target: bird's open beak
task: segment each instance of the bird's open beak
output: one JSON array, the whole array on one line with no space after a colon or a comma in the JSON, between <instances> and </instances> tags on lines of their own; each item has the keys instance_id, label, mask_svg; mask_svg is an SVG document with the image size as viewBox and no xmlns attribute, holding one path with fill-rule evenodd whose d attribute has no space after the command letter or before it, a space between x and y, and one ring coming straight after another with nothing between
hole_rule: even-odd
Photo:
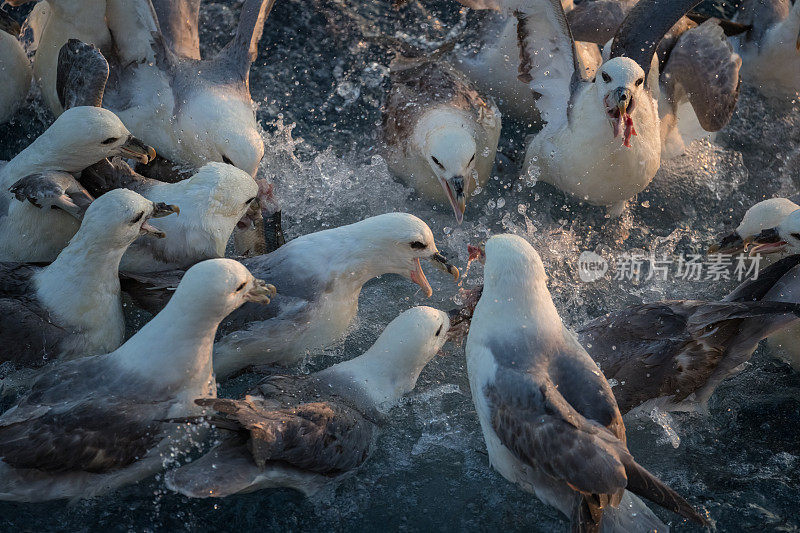
<instances>
[{"instance_id":1,"label":"bird's open beak","mask_svg":"<svg viewBox=\"0 0 800 533\"><path fill-rule=\"evenodd\" d=\"M149 222L149 218L161 218L174 213L177 214L180 210L177 206L159 202L154 204L153 212L147 220L145 220L140 229L140 235L149 235L158 238L166 238L166 233L153 226Z\"/></svg>"},{"instance_id":2,"label":"bird's open beak","mask_svg":"<svg viewBox=\"0 0 800 533\"><path fill-rule=\"evenodd\" d=\"M262 304L269 304L271 300L277 293L276 287L260 279L255 278L254 281L253 286L248 292L245 299L250 302Z\"/></svg>"},{"instance_id":3,"label":"bird's open beak","mask_svg":"<svg viewBox=\"0 0 800 533\"><path fill-rule=\"evenodd\" d=\"M716 243L712 245L708 248L708 254L735 254L744 250L748 243L735 231L723 237Z\"/></svg>"},{"instance_id":4,"label":"bird's open beak","mask_svg":"<svg viewBox=\"0 0 800 533\"><path fill-rule=\"evenodd\" d=\"M422 289L426 297L432 297L433 291L422 269L419 258L414 258L414 264L415 268L409 274L410 279ZM456 280L459 278L460 274L457 268L449 263L442 255L437 252L427 258L436 268L445 272L452 276Z\"/></svg>"},{"instance_id":5,"label":"bird's open beak","mask_svg":"<svg viewBox=\"0 0 800 533\"><path fill-rule=\"evenodd\" d=\"M154 204L154 209L151 218L161 218L173 214L179 215L180 209L177 205L167 204L162 202L158 202Z\"/></svg>"},{"instance_id":6,"label":"bird's open beak","mask_svg":"<svg viewBox=\"0 0 800 533\"><path fill-rule=\"evenodd\" d=\"M446 180L440 178L440 182L452 207L456 218L457 224L461 224L463 220L463 216L466 208L466 198L464 188L465 180L463 176L455 176Z\"/></svg>"},{"instance_id":7,"label":"bird's open beak","mask_svg":"<svg viewBox=\"0 0 800 533\"><path fill-rule=\"evenodd\" d=\"M445 272L453 277L454 281L458 281L460 274L458 268L449 263L444 256L437 252L428 258L433 264L436 268Z\"/></svg>"},{"instance_id":8,"label":"bird's open beak","mask_svg":"<svg viewBox=\"0 0 800 533\"><path fill-rule=\"evenodd\" d=\"M607 113L611 121L615 138L623 134L623 146L630 147L630 137L637 135L634 127L633 120L630 114L634 111L635 104L631 90L624 87L618 87L607 95L605 102Z\"/></svg>"},{"instance_id":9,"label":"bird's open beak","mask_svg":"<svg viewBox=\"0 0 800 533\"><path fill-rule=\"evenodd\" d=\"M770 228L761 231L758 235L745 239L745 247L751 243L756 245L750 251L751 255L756 253L767 254L782 252L787 247L787 242L781 239L778 228Z\"/></svg>"},{"instance_id":10,"label":"bird's open beak","mask_svg":"<svg viewBox=\"0 0 800 533\"><path fill-rule=\"evenodd\" d=\"M129 158L135 159L143 164L146 164L153 160L156 156L155 149L136 138L131 135L121 147L122 155Z\"/></svg>"}]
</instances>

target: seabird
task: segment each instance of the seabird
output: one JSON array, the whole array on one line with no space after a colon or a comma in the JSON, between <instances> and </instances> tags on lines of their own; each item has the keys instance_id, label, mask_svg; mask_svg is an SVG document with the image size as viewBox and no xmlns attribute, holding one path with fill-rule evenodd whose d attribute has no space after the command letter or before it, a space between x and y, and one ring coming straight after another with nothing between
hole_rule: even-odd
<instances>
[{"instance_id":1,"label":"seabird","mask_svg":"<svg viewBox=\"0 0 800 533\"><path fill-rule=\"evenodd\" d=\"M800 245L800 209L794 211L783 220L775 227L767 228L751 240L756 246L756 252L764 254L791 254L774 265L773 276L780 274L763 299L800 304L800 266L796 266L788 270L782 270L777 266L782 264L786 266L799 263ZM800 346L798 342L800 335L800 325L794 325L777 332L768 338L768 343L776 355L791 365L796 370L800 371ZM769 279L770 266L759 274L759 279Z\"/></svg>"},{"instance_id":2,"label":"seabird","mask_svg":"<svg viewBox=\"0 0 800 533\"><path fill-rule=\"evenodd\" d=\"M728 123L734 112L739 93L739 72L742 61L726 37L746 31L746 27L729 21L690 13L677 21L666 33L655 50L659 65L660 95L658 99L661 122L662 158L668 158L683 154L692 141L718 131ZM603 46L612 39L628 14L638 2L629 0L596 0L583 2L568 13L567 18L574 38L578 41L588 41Z\"/></svg>"},{"instance_id":3,"label":"seabird","mask_svg":"<svg viewBox=\"0 0 800 533\"><path fill-rule=\"evenodd\" d=\"M388 273L399 274L419 285L427 298L433 294L421 266L420 259L428 259L437 268L458 279L459 273L438 251L430 229L420 218L404 213L389 213L365 219L356 223L306 235L290 241L272 253L242 260L243 264L257 276L267 278L281 288L269 309L246 305L229 317L220 328L221 337L214 347L214 368L218 379L224 379L254 365L289 365L302 359L307 353L327 346L342 337L357 314L359 294L363 285L371 279ZM123 288L144 308L155 310L170 296L169 289L181 275L177 272L132 275Z\"/></svg>"},{"instance_id":4,"label":"seabird","mask_svg":"<svg viewBox=\"0 0 800 533\"><path fill-rule=\"evenodd\" d=\"M25 23L33 34L31 40L36 50L28 49L29 53L33 53L33 71L34 77L41 88L42 96L46 104L56 116L63 112L56 90L58 57L60 49L70 39L77 39L94 45L105 52L112 50L112 40L106 22L106 0L87 0L75 1L52 0L38 2ZM8 0L9 5L18 6L33 0Z\"/></svg>"},{"instance_id":5,"label":"seabird","mask_svg":"<svg viewBox=\"0 0 800 533\"><path fill-rule=\"evenodd\" d=\"M151 4L149 0L108 0L107 21L116 45L115 59L121 67L115 73L119 81L107 93L106 106L118 114L129 129L157 148L160 155L176 164L197 168L211 161L230 163L254 176L265 151L249 90L249 69L257 54L257 46L274 0L245 0L235 36L214 58L200 59L198 31L199 3L190 1L156 0Z\"/></svg>"},{"instance_id":6,"label":"seabird","mask_svg":"<svg viewBox=\"0 0 800 533\"><path fill-rule=\"evenodd\" d=\"M600 367L607 379L615 381L614 394L621 411L625 413L644 404L672 411L707 411L708 400L721 382L742 369L762 339L798 324L800 305L785 302L778 298L781 278L800 264L800 255L788 261L776 263L760 273L757 279L746 281L722 301L669 300L637 305L599 317L577 329L579 340Z\"/></svg>"},{"instance_id":7,"label":"seabird","mask_svg":"<svg viewBox=\"0 0 800 533\"><path fill-rule=\"evenodd\" d=\"M519 2L495 0L457 0L464 6L480 12L480 31L477 42L458 47L454 53L454 65L461 71L468 76L482 94L488 95L495 99L504 116L529 124L540 122L540 117L536 109L536 99L527 84L518 79L519 50L517 44L517 19L512 15ZM566 11L572 7L572 0L563 0L562 5ZM588 46L586 52L587 59L592 53ZM599 56L595 46L594 52Z\"/></svg>"},{"instance_id":8,"label":"seabird","mask_svg":"<svg viewBox=\"0 0 800 533\"><path fill-rule=\"evenodd\" d=\"M795 0L793 6L789 0L746 0L739 4L735 20L750 27L749 31L739 36L737 41L738 51L743 59L742 78L768 96L795 98L800 90L800 4Z\"/></svg>"},{"instance_id":9,"label":"seabird","mask_svg":"<svg viewBox=\"0 0 800 533\"><path fill-rule=\"evenodd\" d=\"M800 208L797 204L786 198L771 198L757 203L750 207L745 213L740 223L734 231L723 236L716 243L709 247L708 253L735 254L744 251L749 244L764 230L776 227L790 214Z\"/></svg>"},{"instance_id":10,"label":"seabird","mask_svg":"<svg viewBox=\"0 0 800 533\"><path fill-rule=\"evenodd\" d=\"M218 324L225 316L245 302L268 303L276 288L255 278L238 262L226 259L211 259L189 269L168 306L122 346L110 353L58 364L36 380L31 391L0 417L0 500L38 501L92 497L138 481L163 469L166 461L188 449L197 432L163 420L201 415L204 410L193 402L196 398L215 398L216 387L211 364L213 338Z\"/></svg>"},{"instance_id":11,"label":"seabird","mask_svg":"<svg viewBox=\"0 0 800 533\"><path fill-rule=\"evenodd\" d=\"M18 201L23 202L27 201L38 208L43 209L60 209L69 214L78 220L82 220L87 208L94 199L85 187L70 173L59 171L45 170L45 171L28 175L14 183L9 190Z\"/></svg>"},{"instance_id":12,"label":"seabird","mask_svg":"<svg viewBox=\"0 0 800 533\"><path fill-rule=\"evenodd\" d=\"M168 215L175 211L174 206L154 203L129 190L120 189L102 196L89 206L78 231L54 261L48 266L4 262L0 264L0 342L4 347L0 362L10 361L17 367L36 367L55 360L106 353L119 347L124 339L125 328L118 275L119 260L130 244L141 235L146 234L163 237L164 233L149 224L150 218Z\"/></svg>"},{"instance_id":13,"label":"seabird","mask_svg":"<svg viewBox=\"0 0 800 533\"><path fill-rule=\"evenodd\" d=\"M542 131L533 136L527 147L525 169L539 168L542 180L591 204L607 206L610 216L620 215L629 200L649 184L659 167L661 158L661 123L658 111L658 70L653 63L657 46L663 36L698 0L667 2L659 0L642 0L631 10L618 30L611 46L610 59L601 64L592 80L586 77L561 5L554 0L537 0L525 4L515 12L519 21L520 79L527 81L538 98L536 104L546 123Z\"/></svg>"},{"instance_id":14,"label":"seabird","mask_svg":"<svg viewBox=\"0 0 800 533\"><path fill-rule=\"evenodd\" d=\"M29 202L17 202L9 189L21 179L33 174L56 171L74 174L107 157L119 156L133 158L145 163L155 156L153 149L131 135L119 119L110 111L98 107L80 106L69 109L64 113L40 136L24 150L0 169L0 261L53 261L79 227L79 221L66 211L59 209L40 209Z\"/></svg>"},{"instance_id":15,"label":"seabird","mask_svg":"<svg viewBox=\"0 0 800 533\"><path fill-rule=\"evenodd\" d=\"M572 333L563 324L546 285L546 273L538 253L522 238L510 234L489 238L485 250L484 288L473 315L466 347L467 365L471 391L488 450L490 464L508 480L570 517L573 531L661 531L667 529L634 493L703 525L707 522L689 503L635 461L627 449L624 423L610 386L596 365Z\"/></svg>"},{"instance_id":16,"label":"seabird","mask_svg":"<svg viewBox=\"0 0 800 533\"><path fill-rule=\"evenodd\" d=\"M27 96L30 87L31 77L30 63L18 39L20 32L20 26L8 13L0 9L0 66L3 74L0 78L0 124L7 122Z\"/></svg>"},{"instance_id":17,"label":"seabird","mask_svg":"<svg viewBox=\"0 0 800 533\"><path fill-rule=\"evenodd\" d=\"M382 132L387 163L394 174L417 190L423 197L448 202L454 211L457 223L462 223L468 197L476 187L483 187L490 178L498 143L501 127L500 113L492 100L483 98L466 78L447 63L438 59L428 60L407 59L398 56L391 64L391 89L383 110Z\"/></svg>"},{"instance_id":18,"label":"seabird","mask_svg":"<svg viewBox=\"0 0 800 533\"><path fill-rule=\"evenodd\" d=\"M204 456L168 473L166 480L167 487L188 496L201 498L218 497L276 487L290 487L310 496L322 487L361 466L371 453L379 427L387 421L385 415L406 394L413 390L420 372L445 343L449 326L448 314L429 307L416 307L402 313L389 324L371 348L359 356L310 375L272 375L261 382L241 400L223 399L197 400L198 405L212 409L215 413L210 419L212 426L230 431L223 441Z\"/></svg>"},{"instance_id":19,"label":"seabird","mask_svg":"<svg viewBox=\"0 0 800 533\"><path fill-rule=\"evenodd\" d=\"M178 217L171 217L160 224L167 234L167 238L159 239L148 236L142 237L133 243L123 257L120 269L127 272L151 272L175 269L185 269L200 261L224 256L226 246L236 225L253 204L257 205L258 186L249 174L231 165L223 163L208 163L187 179L174 183L168 183L143 177L135 172L120 158L95 164L82 173L82 180L96 196L102 194L105 190L123 188L132 189L153 202L169 202L175 204L181 209Z\"/></svg>"}]
</instances>

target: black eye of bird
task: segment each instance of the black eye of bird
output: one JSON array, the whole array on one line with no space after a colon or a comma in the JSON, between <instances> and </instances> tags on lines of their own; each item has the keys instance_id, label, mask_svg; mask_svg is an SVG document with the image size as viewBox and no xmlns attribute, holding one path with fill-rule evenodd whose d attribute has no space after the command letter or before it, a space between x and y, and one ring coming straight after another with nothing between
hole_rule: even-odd
<instances>
[{"instance_id":1,"label":"black eye of bird","mask_svg":"<svg viewBox=\"0 0 800 533\"><path fill-rule=\"evenodd\" d=\"M644 80L645 79L641 78L637 80L635 84L637 85L635 86L641 86Z\"/></svg>"},{"instance_id":2,"label":"black eye of bird","mask_svg":"<svg viewBox=\"0 0 800 533\"><path fill-rule=\"evenodd\" d=\"M225 163L233 166L233 164L232 162L227 156L223 155L222 158L223 162Z\"/></svg>"},{"instance_id":3,"label":"black eye of bird","mask_svg":"<svg viewBox=\"0 0 800 533\"><path fill-rule=\"evenodd\" d=\"M474 161L475 157L475 156L474 152L471 158L468 163L469 164L470 164Z\"/></svg>"},{"instance_id":4,"label":"black eye of bird","mask_svg":"<svg viewBox=\"0 0 800 533\"><path fill-rule=\"evenodd\" d=\"M116 142L119 138L115 137L110 137L103 141L102 142L103 145L106 145L111 144Z\"/></svg>"},{"instance_id":5,"label":"black eye of bird","mask_svg":"<svg viewBox=\"0 0 800 533\"><path fill-rule=\"evenodd\" d=\"M143 218L144 214L144 212L141 212L136 215L136 217L130 222L133 224L137 223L138 222Z\"/></svg>"},{"instance_id":6,"label":"black eye of bird","mask_svg":"<svg viewBox=\"0 0 800 533\"><path fill-rule=\"evenodd\" d=\"M249 204L256 200L256 197L253 197L249 199L246 202L246 204Z\"/></svg>"},{"instance_id":7,"label":"black eye of bird","mask_svg":"<svg viewBox=\"0 0 800 533\"><path fill-rule=\"evenodd\" d=\"M414 241L409 244L412 249L422 249L427 248L425 244L419 241Z\"/></svg>"},{"instance_id":8,"label":"black eye of bird","mask_svg":"<svg viewBox=\"0 0 800 533\"><path fill-rule=\"evenodd\" d=\"M436 157L432 156L431 157L431 158L435 164L439 166L440 168L444 170L444 167Z\"/></svg>"},{"instance_id":9,"label":"black eye of bird","mask_svg":"<svg viewBox=\"0 0 800 533\"><path fill-rule=\"evenodd\" d=\"M611 81L611 77L605 72L602 72L602 78L604 82L608 83Z\"/></svg>"},{"instance_id":10,"label":"black eye of bird","mask_svg":"<svg viewBox=\"0 0 800 533\"><path fill-rule=\"evenodd\" d=\"M443 328L443 324L441 324L435 334L437 337L440 335Z\"/></svg>"},{"instance_id":11,"label":"black eye of bird","mask_svg":"<svg viewBox=\"0 0 800 533\"><path fill-rule=\"evenodd\" d=\"M246 282L243 282L237 287L236 292L242 291L241 290L246 286Z\"/></svg>"}]
</instances>

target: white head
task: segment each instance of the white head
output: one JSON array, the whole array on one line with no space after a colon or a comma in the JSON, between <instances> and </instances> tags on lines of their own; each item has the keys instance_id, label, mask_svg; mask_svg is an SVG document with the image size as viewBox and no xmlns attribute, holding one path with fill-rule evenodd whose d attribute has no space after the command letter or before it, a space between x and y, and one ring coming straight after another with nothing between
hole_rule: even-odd
<instances>
[{"instance_id":1,"label":"white head","mask_svg":"<svg viewBox=\"0 0 800 533\"><path fill-rule=\"evenodd\" d=\"M800 208L797 204L785 198L772 198L756 203L747 210L736 230L720 238L718 242L709 247L709 253L735 254L743 251L748 244L764 230L778 226L789 214Z\"/></svg>"},{"instance_id":2,"label":"white head","mask_svg":"<svg viewBox=\"0 0 800 533\"><path fill-rule=\"evenodd\" d=\"M518 236L509 234L492 236L487 242L485 247L484 276L484 293L497 291L513 295L522 287L526 289L533 287L546 287L547 276L539 254L526 240Z\"/></svg>"},{"instance_id":3,"label":"white head","mask_svg":"<svg viewBox=\"0 0 800 533\"><path fill-rule=\"evenodd\" d=\"M361 356L334 366L319 374L343 374L366 391L379 409L384 410L390 408L405 394L413 390L420 374L424 368L440 350L446 341L450 323L447 313L428 307L421 306L409 309L390 322L373 345Z\"/></svg>"},{"instance_id":4,"label":"white head","mask_svg":"<svg viewBox=\"0 0 800 533\"><path fill-rule=\"evenodd\" d=\"M81 106L68 109L61 115L56 120L32 146L38 158L45 158L52 162L48 168L77 172L105 158L117 156L134 159L146 163L155 157L155 150L132 136L117 116L109 110L96 107Z\"/></svg>"},{"instance_id":5,"label":"white head","mask_svg":"<svg viewBox=\"0 0 800 533\"><path fill-rule=\"evenodd\" d=\"M213 162L203 166L189 179L173 184L167 184L157 187L150 196L154 199L174 202L181 210L180 216L167 219L161 225L169 237L158 243L158 247L170 247L175 243L182 245L188 245L194 250L207 249L208 256L224 257L225 247L237 222L241 219L258 195L258 187L254 179L246 172L228 164Z\"/></svg>"},{"instance_id":6,"label":"white head","mask_svg":"<svg viewBox=\"0 0 800 533\"><path fill-rule=\"evenodd\" d=\"M211 322L217 324L228 315L246 302L269 304L270 298L276 294L275 287L255 278L240 262L230 259L218 258L200 262L186 271L169 303L162 313L177 309L181 314L192 315L189 319L194 319L196 314L202 314Z\"/></svg>"},{"instance_id":7,"label":"white head","mask_svg":"<svg viewBox=\"0 0 800 533\"><path fill-rule=\"evenodd\" d=\"M435 267L446 272L457 279L459 274L457 269L451 265L439 254L430 228L421 220L413 215L405 213L389 213L368 218L359 222L333 230L331 235L344 234L341 238L345 240L355 239L359 245L353 250L343 246L342 251L349 255L347 262L352 264L352 259L367 266L368 276L372 277L386 273L398 274L410 279L422 288L428 298L432 295L432 290L420 265L420 258L430 260Z\"/></svg>"},{"instance_id":8,"label":"white head","mask_svg":"<svg viewBox=\"0 0 800 533\"><path fill-rule=\"evenodd\" d=\"M752 249L751 253L762 253L767 254L779 252L787 252L791 254L795 254L800 253L800 209L797 209L783 219L781 223L774 227L765 229L759 234L750 240L757 245Z\"/></svg>"},{"instance_id":9,"label":"white head","mask_svg":"<svg viewBox=\"0 0 800 533\"><path fill-rule=\"evenodd\" d=\"M183 140L186 156L193 159L197 167L210 161L223 162L233 165L255 177L260 162L264 155L264 142L258 130L256 118L249 99L241 98L237 95L226 94L220 98L221 90L197 91L181 108L177 119L180 130L186 133Z\"/></svg>"},{"instance_id":10,"label":"white head","mask_svg":"<svg viewBox=\"0 0 800 533\"><path fill-rule=\"evenodd\" d=\"M469 191L470 180L474 179L476 156L476 142L473 130L462 117L448 113L433 111L429 119L421 121L421 126L426 128L421 148L422 154L445 193L452 207L458 223L462 222L466 204L466 196ZM441 121L435 119L440 115Z\"/></svg>"},{"instance_id":11,"label":"white head","mask_svg":"<svg viewBox=\"0 0 800 533\"><path fill-rule=\"evenodd\" d=\"M79 229L71 243L78 241L89 244L95 250L124 250L141 235L148 234L163 237L164 233L149 224L150 218L166 216L178 211L175 206L155 203L128 189L115 189L98 197L87 209Z\"/></svg>"},{"instance_id":12,"label":"white head","mask_svg":"<svg viewBox=\"0 0 800 533\"><path fill-rule=\"evenodd\" d=\"M614 137L624 134L623 143L628 147L630 138L635 132L633 120L631 117L638 104L645 95L645 72L635 61L626 57L615 57L602 64L597 71L594 82L600 102L606 111L614 132Z\"/></svg>"}]
</instances>

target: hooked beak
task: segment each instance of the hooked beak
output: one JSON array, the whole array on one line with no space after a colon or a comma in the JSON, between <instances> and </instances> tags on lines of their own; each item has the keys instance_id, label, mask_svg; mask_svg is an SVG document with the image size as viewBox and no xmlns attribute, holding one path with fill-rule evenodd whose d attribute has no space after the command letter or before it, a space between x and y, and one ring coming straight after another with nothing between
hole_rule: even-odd
<instances>
[{"instance_id":1,"label":"hooked beak","mask_svg":"<svg viewBox=\"0 0 800 533\"><path fill-rule=\"evenodd\" d=\"M463 176L455 176L448 179L440 179L441 184L453 209L456 218L457 224L461 224L463 220L463 216L466 208L466 197L464 191L464 187L465 181Z\"/></svg>"},{"instance_id":2,"label":"hooked beak","mask_svg":"<svg viewBox=\"0 0 800 533\"><path fill-rule=\"evenodd\" d=\"M140 229L140 235L149 235L158 238L166 238L166 233L153 226L149 222L149 218L161 218L180 211L177 206L159 202L154 204L153 213L143 223Z\"/></svg>"},{"instance_id":3,"label":"hooked beak","mask_svg":"<svg viewBox=\"0 0 800 533\"><path fill-rule=\"evenodd\" d=\"M253 287L248 292L246 296L247 301L266 305L270 303L270 299L274 297L277 293L276 287L260 279L254 278Z\"/></svg>"},{"instance_id":4,"label":"hooked beak","mask_svg":"<svg viewBox=\"0 0 800 533\"><path fill-rule=\"evenodd\" d=\"M147 164L156 157L155 149L136 138L131 135L121 147L122 156L135 159L143 164Z\"/></svg>"},{"instance_id":5,"label":"hooked beak","mask_svg":"<svg viewBox=\"0 0 800 533\"><path fill-rule=\"evenodd\" d=\"M161 218L173 214L179 215L180 209L177 205L167 204L162 202L158 202L154 204L154 209L151 218Z\"/></svg>"},{"instance_id":6,"label":"hooked beak","mask_svg":"<svg viewBox=\"0 0 800 533\"><path fill-rule=\"evenodd\" d=\"M758 253L769 254L780 252L786 248L787 244L780 236L779 229L775 227L763 230L756 236L746 238L744 241L746 246L752 243L757 244L750 251L750 255Z\"/></svg>"},{"instance_id":7,"label":"hooked beak","mask_svg":"<svg viewBox=\"0 0 800 533\"><path fill-rule=\"evenodd\" d=\"M433 291L422 269L419 258L415 258L414 261L415 268L411 272L409 276L412 281L421 287L426 297L432 297ZM436 268L445 272L452 276L456 281L460 274L457 268L449 263L442 255L437 252L427 258Z\"/></svg>"},{"instance_id":8,"label":"hooked beak","mask_svg":"<svg viewBox=\"0 0 800 533\"><path fill-rule=\"evenodd\" d=\"M708 254L727 254L731 255L744 250L749 242L747 242L735 231L723 237L716 243L712 245L708 248Z\"/></svg>"}]
</instances>

